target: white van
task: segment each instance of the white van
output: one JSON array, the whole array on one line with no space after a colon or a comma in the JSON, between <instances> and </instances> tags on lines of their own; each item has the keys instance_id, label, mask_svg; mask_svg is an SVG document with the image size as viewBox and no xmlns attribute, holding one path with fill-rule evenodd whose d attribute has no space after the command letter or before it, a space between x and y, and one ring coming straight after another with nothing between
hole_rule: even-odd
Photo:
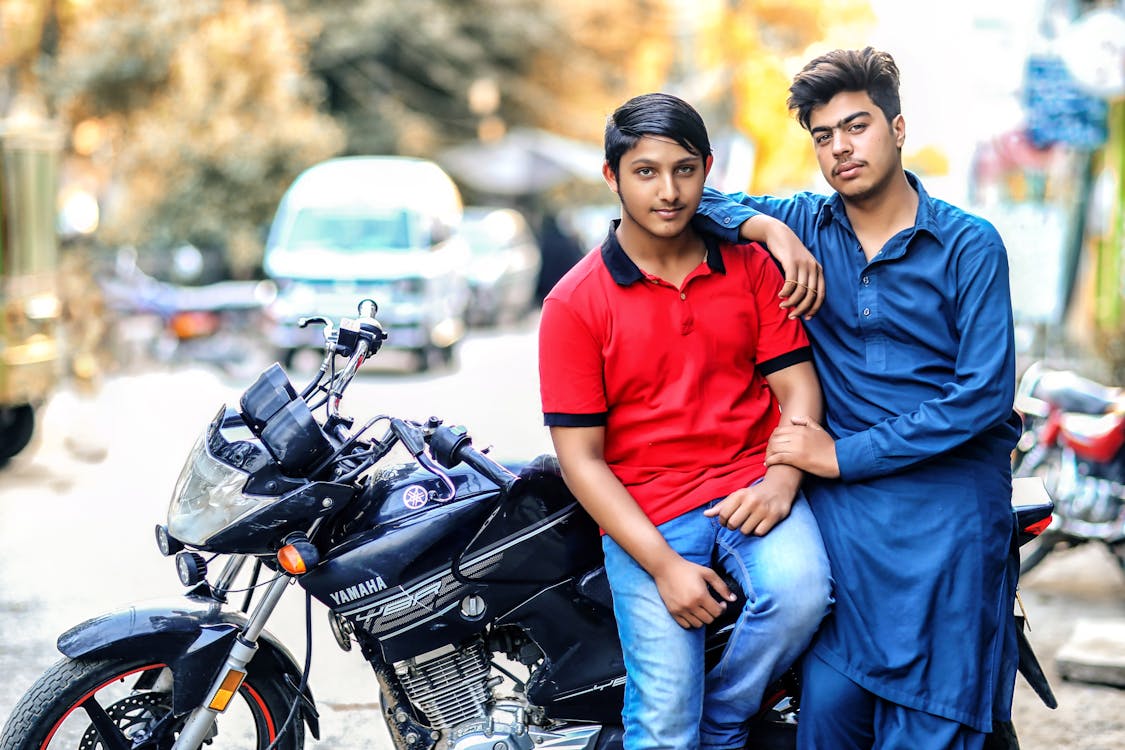
<instances>
[{"instance_id":1,"label":"white van","mask_svg":"<svg viewBox=\"0 0 1125 750\"><path fill-rule=\"evenodd\" d=\"M333 319L355 316L357 301L368 296L378 304L377 316L389 333L385 347L414 351L420 369L425 369L436 360L449 363L464 332L469 293L466 277L469 249L458 231L463 211L460 194L450 177L431 161L407 157L359 156L336 158L311 166L297 177L282 198L269 233L263 261L265 273L278 284L278 296L268 312L274 323L271 337L283 364L290 366L299 349L322 347L321 327L298 328L298 319L318 315Z\"/></svg>"}]
</instances>

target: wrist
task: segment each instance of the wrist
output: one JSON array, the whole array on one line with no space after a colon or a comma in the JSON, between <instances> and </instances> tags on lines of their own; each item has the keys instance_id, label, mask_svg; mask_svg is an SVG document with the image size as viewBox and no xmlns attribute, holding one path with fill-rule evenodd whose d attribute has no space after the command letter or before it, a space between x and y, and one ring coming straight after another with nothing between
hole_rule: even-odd
<instances>
[{"instance_id":1,"label":"wrist","mask_svg":"<svg viewBox=\"0 0 1125 750\"><path fill-rule=\"evenodd\" d=\"M777 464L767 468L764 479L780 489L790 490L794 496L799 488L805 472L792 466L781 464Z\"/></svg>"},{"instance_id":2,"label":"wrist","mask_svg":"<svg viewBox=\"0 0 1125 750\"><path fill-rule=\"evenodd\" d=\"M784 222L764 214L758 214L746 220L740 227L740 234L745 240L767 244L775 242L786 234L792 234L792 231Z\"/></svg>"},{"instance_id":3,"label":"wrist","mask_svg":"<svg viewBox=\"0 0 1125 750\"><path fill-rule=\"evenodd\" d=\"M655 579L660 578L683 559L661 536L661 544L646 545L642 553L633 557L641 567Z\"/></svg>"}]
</instances>

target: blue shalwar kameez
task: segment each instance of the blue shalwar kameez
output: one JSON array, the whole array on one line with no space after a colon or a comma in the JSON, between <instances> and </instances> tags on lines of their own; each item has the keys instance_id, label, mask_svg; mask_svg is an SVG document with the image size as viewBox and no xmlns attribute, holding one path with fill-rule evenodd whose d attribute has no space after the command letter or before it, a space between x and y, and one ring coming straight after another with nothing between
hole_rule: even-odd
<instances>
[{"instance_id":1,"label":"blue shalwar kameez","mask_svg":"<svg viewBox=\"0 0 1125 750\"><path fill-rule=\"evenodd\" d=\"M822 265L827 288L823 307L806 325L825 398L825 427L836 440L840 480L806 480L805 489L823 534L835 581L837 602L811 650L819 659L879 698L988 732L994 719L1008 719L1017 660L1012 608L1017 564L1010 554L1011 533L1009 453L1018 437L1019 419L1012 409L1015 383L1013 329L1006 251L999 235L988 222L928 196L915 176L906 174L920 198L915 225L895 236L868 262L850 224L841 197L803 193L787 199L723 194L708 188L697 221L702 229L733 240L742 222L761 211L788 224Z\"/></svg>"}]
</instances>

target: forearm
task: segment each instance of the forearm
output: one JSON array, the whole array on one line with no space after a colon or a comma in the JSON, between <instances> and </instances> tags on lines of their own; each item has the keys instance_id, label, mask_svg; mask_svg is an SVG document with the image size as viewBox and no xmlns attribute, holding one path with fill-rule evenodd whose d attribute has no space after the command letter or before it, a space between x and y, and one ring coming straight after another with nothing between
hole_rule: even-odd
<instances>
[{"instance_id":1,"label":"forearm","mask_svg":"<svg viewBox=\"0 0 1125 750\"><path fill-rule=\"evenodd\" d=\"M792 229L782 221L765 214L757 213L746 220L739 226L739 235L741 239L750 242L756 242L764 244L767 248L782 244L787 240L791 238L798 241Z\"/></svg>"},{"instance_id":2,"label":"forearm","mask_svg":"<svg viewBox=\"0 0 1125 750\"><path fill-rule=\"evenodd\" d=\"M781 420L774 436L792 430L795 420L801 420L801 424L822 422L823 412L823 397L815 370L811 362L804 362L781 371L771 376L768 381L780 404ZM797 463L788 462L778 463L767 460L766 480L778 482L780 487L791 487L795 495L806 469L818 474L835 464L834 444L827 434L820 429L819 433L824 439L807 445L808 455L802 453ZM775 440L771 437L771 445L776 444Z\"/></svg>"},{"instance_id":3,"label":"forearm","mask_svg":"<svg viewBox=\"0 0 1125 750\"><path fill-rule=\"evenodd\" d=\"M802 383L784 390L779 399L783 424L787 424L790 417L807 417L817 422L821 422L823 415L823 401L819 385L814 383ZM795 496L805 472L793 466L782 464L776 464L768 467L764 477L766 481L775 482L781 487L790 488ZM812 369L811 363L808 367Z\"/></svg>"},{"instance_id":4,"label":"forearm","mask_svg":"<svg viewBox=\"0 0 1125 750\"><path fill-rule=\"evenodd\" d=\"M604 461L589 459L565 459L560 456L565 482L582 506L607 534L647 571L655 577L662 568L678 556Z\"/></svg>"},{"instance_id":5,"label":"forearm","mask_svg":"<svg viewBox=\"0 0 1125 750\"><path fill-rule=\"evenodd\" d=\"M1012 398L1000 388L990 391L983 388L967 388L959 385L951 388L949 397L924 402L915 411L882 421L867 429L837 440L836 450L842 478L846 481L859 481L896 472L957 448L997 427L1012 415Z\"/></svg>"}]
</instances>

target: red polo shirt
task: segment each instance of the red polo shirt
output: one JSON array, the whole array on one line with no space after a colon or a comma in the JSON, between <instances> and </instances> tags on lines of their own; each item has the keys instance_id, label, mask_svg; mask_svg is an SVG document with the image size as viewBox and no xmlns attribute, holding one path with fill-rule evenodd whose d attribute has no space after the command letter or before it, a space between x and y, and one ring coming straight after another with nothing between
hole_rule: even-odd
<instances>
[{"instance_id":1,"label":"red polo shirt","mask_svg":"<svg viewBox=\"0 0 1125 750\"><path fill-rule=\"evenodd\" d=\"M616 221L599 252L590 252L558 282L544 302L539 329L539 361L542 404L546 426L605 426L605 461L655 525L758 480L764 473L765 444L779 420L779 407L763 376L812 358L803 327L778 307L783 278L769 255L758 245L728 245L707 237L707 258L677 287L641 271L624 252L615 236Z\"/></svg>"}]
</instances>

